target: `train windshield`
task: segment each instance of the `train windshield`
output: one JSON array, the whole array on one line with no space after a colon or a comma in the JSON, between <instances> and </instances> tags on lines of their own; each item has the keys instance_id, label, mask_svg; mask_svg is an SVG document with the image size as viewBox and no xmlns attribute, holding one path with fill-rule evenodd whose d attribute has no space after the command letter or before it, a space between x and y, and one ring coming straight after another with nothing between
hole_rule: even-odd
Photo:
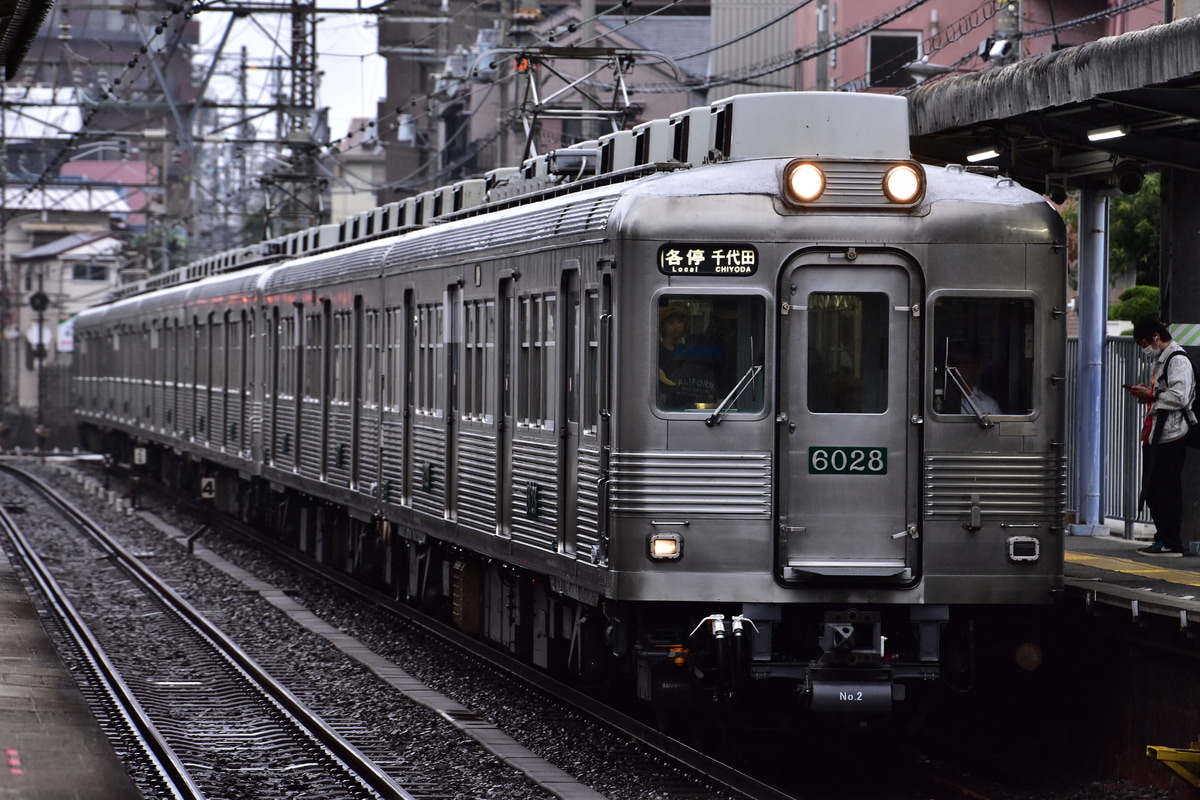
<instances>
[{"instance_id":1,"label":"train windshield","mask_svg":"<svg viewBox=\"0 0 1200 800\"><path fill-rule=\"evenodd\" d=\"M713 411L754 367L763 365L764 329L764 300L760 297L716 297L708 295L670 295L659 298L657 317L659 329L657 367L657 407L665 411ZM764 408L764 378L761 370L732 402L729 412L758 413Z\"/></svg>"},{"instance_id":2,"label":"train windshield","mask_svg":"<svg viewBox=\"0 0 1200 800\"><path fill-rule=\"evenodd\" d=\"M1034 337L1034 310L1032 301L1013 298L987 299L954 297L938 299L934 305L934 411L946 415L1027 415L1033 413L1032 405Z\"/></svg>"}]
</instances>

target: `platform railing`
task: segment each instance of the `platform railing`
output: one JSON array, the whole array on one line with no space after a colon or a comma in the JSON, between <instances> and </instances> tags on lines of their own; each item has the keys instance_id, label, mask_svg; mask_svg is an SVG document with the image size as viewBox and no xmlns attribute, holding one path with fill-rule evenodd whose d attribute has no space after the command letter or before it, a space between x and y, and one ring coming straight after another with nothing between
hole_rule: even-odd
<instances>
[{"instance_id":1,"label":"platform railing","mask_svg":"<svg viewBox=\"0 0 1200 800\"><path fill-rule=\"evenodd\" d=\"M1101 490L1101 506L1107 520L1123 523L1123 535L1133 539L1135 525L1152 521L1147 510L1138 508L1141 468L1140 430L1144 420L1145 407L1133 401L1121 386L1125 384L1147 383L1149 379L1149 364L1130 337L1107 337L1104 354L1102 451L1103 455L1103 480ZM1067 401L1068 481L1067 510L1078 509L1079 490L1075 466L1079 453L1079 441L1074 421L1075 400L1078 383L1078 340L1073 338L1068 341L1068 396Z\"/></svg>"}]
</instances>

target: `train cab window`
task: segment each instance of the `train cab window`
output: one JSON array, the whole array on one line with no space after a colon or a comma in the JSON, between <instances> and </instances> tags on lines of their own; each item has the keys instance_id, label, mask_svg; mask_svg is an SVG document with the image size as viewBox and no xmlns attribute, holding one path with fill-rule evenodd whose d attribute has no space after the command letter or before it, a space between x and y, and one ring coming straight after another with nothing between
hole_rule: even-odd
<instances>
[{"instance_id":1,"label":"train cab window","mask_svg":"<svg viewBox=\"0 0 1200 800\"><path fill-rule=\"evenodd\" d=\"M976 417L983 415L1028 415L1033 413L1034 308L1031 300L1015 298L982 299L976 298L942 297L935 301L933 312L934 411L940 414Z\"/></svg>"},{"instance_id":2,"label":"train cab window","mask_svg":"<svg viewBox=\"0 0 1200 800\"><path fill-rule=\"evenodd\" d=\"M764 300L754 296L669 295L659 298L655 316L658 328L657 369L657 407L664 411L712 411L728 398L728 412L759 413L764 409L764 376L762 371L764 347Z\"/></svg>"},{"instance_id":3,"label":"train cab window","mask_svg":"<svg viewBox=\"0 0 1200 800\"><path fill-rule=\"evenodd\" d=\"M810 412L846 414L854 413L873 414L885 413L888 408L888 296L882 293L811 293L808 298L808 408Z\"/></svg>"}]
</instances>

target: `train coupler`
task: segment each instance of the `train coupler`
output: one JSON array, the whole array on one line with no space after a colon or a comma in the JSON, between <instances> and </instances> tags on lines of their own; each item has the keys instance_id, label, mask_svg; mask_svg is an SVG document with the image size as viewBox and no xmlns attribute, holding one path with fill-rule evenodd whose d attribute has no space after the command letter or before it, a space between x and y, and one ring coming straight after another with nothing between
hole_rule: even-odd
<instances>
[{"instance_id":1,"label":"train coupler","mask_svg":"<svg viewBox=\"0 0 1200 800\"><path fill-rule=\"evenodd\" d=\"M863 612L853 608L843 611L827 612L819 643L822 650L821 665L826 666L857 666L879 664L884 660L887 637L883 636L881 615L877 612Z\"/></svg>"}]
</instances>

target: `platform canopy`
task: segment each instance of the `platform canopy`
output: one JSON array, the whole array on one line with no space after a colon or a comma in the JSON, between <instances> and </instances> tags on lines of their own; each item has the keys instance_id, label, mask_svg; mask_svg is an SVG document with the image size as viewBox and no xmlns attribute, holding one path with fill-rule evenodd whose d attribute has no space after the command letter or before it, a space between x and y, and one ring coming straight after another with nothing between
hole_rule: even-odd
<instances>
[{"instance_id":1,"label":"platform canopy","mask_svg":"<svg viewBox=\"0 0 1200 800\"><path fill-rule=\"evenodd\" d=\"M914 154L931 163L967 163L969 155L994 147L1000 156L977 163L991 166L1035 190L1049 193L1055 185L1079 186L1082 180L1111 171L1117 161L1128 159L1143 163L1148 169L1165 166L1200 171L1200 16L1099 40L1006 66L926 82L908 93ZM1125 134L1092 142L1088 136L1106 130Z\"/></svg>"}]
</instances>

